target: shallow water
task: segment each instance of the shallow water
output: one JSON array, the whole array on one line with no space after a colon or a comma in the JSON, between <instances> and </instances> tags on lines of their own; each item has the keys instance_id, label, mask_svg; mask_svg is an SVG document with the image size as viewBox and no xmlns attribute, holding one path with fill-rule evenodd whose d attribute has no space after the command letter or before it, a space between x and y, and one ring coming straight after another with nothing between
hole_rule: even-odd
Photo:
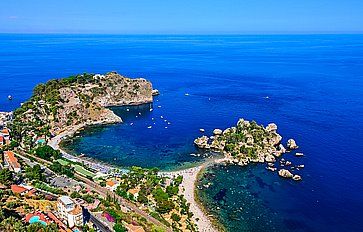
<instances>
[{"instance_id":1,"label":"shallow water","mask_svg":"<svg viewBox=\"0 0 363 232\"><path fill-rule=\"evenodd\" d=\"M175 169L201 160L189 154L197 152L192 143L194 138L200 135L199 129L204 128L209 135L214 128L225 128L231 126L241 117L265 124L275 121L285 141L292 136L296 140L305 157L297 159L288 154L286 159L305 164L305 168L301 173L303 181L299 183L283 180L274 173L266 171L263 165L247 167L234 167L211 169L215 174L212 187L206 190L202 199L221 209L213 211L230 230L253 231L273 228L277 231L360 231L363 225L362 217L363 167L360 158L363 145L362 121L363 111L363 35L357 35L202 36L175 36L49 35L4 35L0 36L0 110L12 110L31 95L31 89L38 83L53 77L60 77L85 72L102 73L113 70L132 77L141 76L151 80L161 93L155 100L152 111L146 106L128 111L124 108L116 109L126 123L88 130L69 144L68 149L123 166L137 165L146 166L157 166L163 169ZM213 199L222 189L221 196L225 195L225 207L217 205L219 197ZM6 100L9 94L13 95L14 101Z\"/></svg>"}]
</instances>

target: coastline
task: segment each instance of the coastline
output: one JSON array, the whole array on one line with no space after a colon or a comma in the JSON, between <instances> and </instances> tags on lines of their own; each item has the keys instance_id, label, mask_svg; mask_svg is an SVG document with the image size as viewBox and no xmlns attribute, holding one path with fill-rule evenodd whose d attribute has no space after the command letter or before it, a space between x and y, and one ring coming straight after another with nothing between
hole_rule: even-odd
<instances>
[{"instance_id":1,"label":"coastline","mask_svg":"<svg viewBox=\"0 0 363 232\"><path fill-rule=\"evenodd\" d=\"M122 120L118 121L114 120L116 121L109 122L111 121L104 122L106 121L97 121L90 123L84 123L73 126L71 126L67 128L57 135L55 137L51 138L47 144L56 150L59 150L64 158L75 161L83 163L101 173L107 173L112 170L117 168L109 164L101 163L97 162L97 163L87 159L70 154L63 149L61 148L60 144L63 139L67 137L71 137L78 131L83 129L88 126L97 125L103 125L117 123L122 122Z\"/></svg>"},{"instance_id":2,"label":"coastline","mask_svg":"<svg viewBox=\"0 0 363 232\"><path fill-rule=\"evenodd\" d=\"M184 195L185 198L190 205L190 209L193 214L193 220L196 225L201 232L218 232L220 227L216 225L213 221L206 213L204 207L200 203L196 195L196 185L198 178L205 168L211 165L216 164L225 163L228 159L226 158L221 158L217 159L211 160L200 165L195 167L177 171L161 172L162 175L170 177L176 176L180 175L183 176L183 180L181 184L181 191Z\"/></svg>"},{"instance_id":3,"label":"coastline","mask_svg":"<svg viewBox=\"0 0 363 232\"><path fill-rule=\"evenodd\" d=\"M185 197L188 203L190 203L190 209L193 214L193 219L194 223L198 226L199 231L204 232L215 232L219 231L216 225L210 217L206 214L205 210L197 198L196 193L196 183L200 174L204 169L210 165L226 162L229 158L219 158L217 159L209 160L195 167L174 171L170 171L160 172L161 175L168 176L170 177L179 175L183 176L183 180L181 186L181 190ZM49 141L48 144L50 146L54 149L59 150L66 159L75 160L83 163L102 173L108 172L116 168L108 164L101 163L96 163L92 161L84 159L85 158L75 156L68 153L61 148L60 143L65 137L69 137L73 136L76 132L88 126L105 124L104 120L91 123L85 123L73 126L67 128Z\"/></svg>"}]
</instances>

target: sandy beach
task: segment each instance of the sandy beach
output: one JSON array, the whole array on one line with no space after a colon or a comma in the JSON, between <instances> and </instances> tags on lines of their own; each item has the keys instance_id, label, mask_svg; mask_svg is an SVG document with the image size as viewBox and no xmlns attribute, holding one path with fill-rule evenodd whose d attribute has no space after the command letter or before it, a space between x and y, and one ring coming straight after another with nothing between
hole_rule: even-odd
<instances>
[{"instance_id":1,"label":"sandy beach","mask_svg":"<svg viewBox=\"0 0 363 232\"><path fill-rule=\"evenodd\" d=\"M193 214L193 219L195 223L198 227L199 231L204 232L210 232L219 231L212 225L211 221L201 208L201 207L197 202L195 198L195 185L197 180L198 174L203 169L210 165L227 161L226 157L220 159L212 160L202 164L202 165L184 170L168 172L162 172L162 176L163 175L171 177L180 175L183 176L183 181L181 185L183 193L186 199L190 205L190 209ZM200 220L195 220L198 218Z\"/></svg>"}]
</instances>

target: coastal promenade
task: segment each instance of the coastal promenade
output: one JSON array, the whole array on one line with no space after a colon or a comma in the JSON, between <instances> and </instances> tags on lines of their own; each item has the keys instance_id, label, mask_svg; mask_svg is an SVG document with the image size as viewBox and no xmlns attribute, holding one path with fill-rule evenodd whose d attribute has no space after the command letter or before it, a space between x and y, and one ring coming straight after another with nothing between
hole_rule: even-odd
<instances>
[{"instance_id":1,"label":"coastal promenade","mask_svg":"<svg viewBox=\"0 0 363 232\"><path fill-rule=\"evenodd\" d=\"M108 195L112 197L117 200L120 205L127 208L143 217L150 222L158 226L163 228L168 232L172 232L172 229L171 229L167 227L158 220L151 216L147 213L144 211L140 209L134 204L125 199L111 191L107 189L102 187L96 183L88 179L77 173L74 173L74 177L78 180L83 182L93 190L100 194L101 196L105 197ZM25 158L27 156L34 158L37 162L50 165L52 164L52 162L45 160L27 153L21 150L19 150L15 151L19 154L21 158Z\"/></svg>"}]
</instances>

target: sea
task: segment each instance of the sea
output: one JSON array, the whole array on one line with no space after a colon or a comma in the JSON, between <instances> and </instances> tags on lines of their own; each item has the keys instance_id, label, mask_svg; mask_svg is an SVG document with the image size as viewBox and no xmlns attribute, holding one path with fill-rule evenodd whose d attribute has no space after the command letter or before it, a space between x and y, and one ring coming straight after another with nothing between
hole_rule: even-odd
<instances>
[{"instance_id":1,"label":"sea","mask_svg":"<svg viewBox=\"0 0 363 232\"><path fill-rule=\"evenodd\" d=\"M294 138L305 156L298 158L291 153L284 154L284 159L290 161L295 165L304 164L304 168L292 171L302 176L302 181L297 182L280 178L277 173L266 170L266 164L252 164L246 167L232 166L212 166L205 171L198 183L198 198L211 215L229 231L363 231L363 42L363 35L77 35L55 34L0 34L0 111L14 110L30 97L34 86L53 78L59 78L82 73L103 73L114 71L129 77L147 78L160 93L151 104L132 107L118 107L112 109L124 119L122 124L87 128L72 139L66 141L62 144L68 151L123 167L137 166L148 167L157 167L163 170L181 169L195 165L218 155L200 152L194 147L193 140L202 134L199 129L205 129L204 134L211 135L214 128L223 129L235 125L238 119L254 120L259 124L276 123L285 143L290 138ZM14 100L8 101L8 95L12 96Z\"/></svg>"}]
</instances>

